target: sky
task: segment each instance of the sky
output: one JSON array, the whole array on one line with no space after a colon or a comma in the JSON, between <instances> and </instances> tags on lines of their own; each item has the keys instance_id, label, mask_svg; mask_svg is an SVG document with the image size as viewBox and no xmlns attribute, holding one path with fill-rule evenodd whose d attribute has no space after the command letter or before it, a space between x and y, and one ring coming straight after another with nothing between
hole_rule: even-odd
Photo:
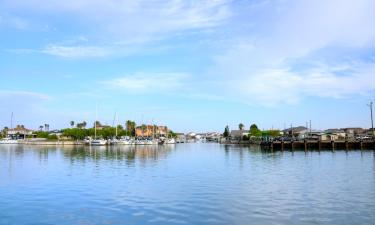
<instances>
[{"instance_id":1,"label":"sky","mask_svg":"<svg viewBox=\"0 0 375 225\"><path fill-rule=\"evenodd\" d=\"M311 120L313 129L348 127L371 127L369 104L375 97L375 1L371 0L127 0L0 0L0 127L10 126L11 113L14 113L13 124L22 124L31 129L37 129L40 125L49 124L51 129L68 127L71 121L92 123L95 119L112 126L116 113L120 124L129 119L141 123L166 125L176 132L190 132L223 131L226 124L232 129L237 129L240 122L247 128L254 122L262 129L283 129L291 126L304 125Z\"/></svg>"}]
</instances>

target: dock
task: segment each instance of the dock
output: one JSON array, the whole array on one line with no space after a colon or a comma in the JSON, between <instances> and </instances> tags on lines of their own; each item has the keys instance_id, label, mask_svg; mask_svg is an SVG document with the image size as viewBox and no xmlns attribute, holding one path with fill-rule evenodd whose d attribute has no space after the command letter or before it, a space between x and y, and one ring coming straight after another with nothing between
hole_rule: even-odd
<instances>
[{"instance_id":1,"label":"dock","mask_svg":"<svg viewBox=\"0 0 375 225\"><path fill-rule=\"evenodd\" d=\"M274 151L292 150L303 150L307 151L322 150L333 150L331 151L340 150L375 150L375 140L359 141L349 141L345 140L339 141L330 141L308 140L301 140L299 141L269 141L260 143L262 149Z\"/></svg>"}]
</instances>

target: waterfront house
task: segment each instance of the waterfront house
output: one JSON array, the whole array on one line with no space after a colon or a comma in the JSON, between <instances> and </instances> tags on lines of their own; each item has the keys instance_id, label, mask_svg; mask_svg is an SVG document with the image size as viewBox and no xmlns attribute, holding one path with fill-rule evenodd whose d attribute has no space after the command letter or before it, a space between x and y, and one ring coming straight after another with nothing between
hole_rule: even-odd
<instances>
[{"instance_id":1,"label":"waterfront house","mask_svg":"<svg viewBox=\"0 0 375 225\"><path fill-rule=\"evenodd\" d=\"M300 139L302 139L306 137L309 131L310 130L306 127L302 126L297 126L299 127L293 127L286 129L282 131L284 135Z\"/></svg>"},{"instance_id":2,"label":"waterfront house","mask_svg":"<svg viewBox=\"0 0 375 225\"><path fill-rule=\"evenodd\" d=\"M326 130L325 131L323 136L322 134L321 140L329 140L333 141L340 140L345 140L346 138L346 132L344 130L340 129L328 129Z\"/></svg>"},{"instance_id":3,"label":"waterfront house","mask_svg":"<svg viewBox=\"0 0 375 225\"><path fill-rule=\"evenodd\" d=\"M8 129L7 131L7 135L10 136L18 138L22 138L22 139L27 137L28 136L33 136L33 131L24 127L24 125L17 125L16 127L12 129Z\"/></svg>"},{"instance_id":4,"label":"waterfront house","mask_svg":"<svg viewBox=\"0 0 375 225\"><path fill-rule=\"evenodd\" d=\"M136 136L145 137L163 136L167 136L169 131L167 127L168 126L159 126L149 125L145 125L143 126L139 126L135 128L135 132Z\"/></svg>"},{"instance_id":5,"label":"waterfront house","mask_svg":"<svg viewBox=\"0 0 375 225\"><path fill-rule=\"evenodd\" d=\"M353 139L364 134L366 132L365 129L361 128L344 128L340 129L342 130L346 133L346 137L350 139Z\"/></svg>"},{"instance_id":6,"label":"waterfront house","mask_svg":"<svg viewBox=\"0 0 375 225\"><path fill-rule=\"evenodd\" d=\"M231 130L230 135L230 139L233 140L242 140L244 136L248 136L250 133L250 131L248 130Z\"/></svg>"}]
</instances>

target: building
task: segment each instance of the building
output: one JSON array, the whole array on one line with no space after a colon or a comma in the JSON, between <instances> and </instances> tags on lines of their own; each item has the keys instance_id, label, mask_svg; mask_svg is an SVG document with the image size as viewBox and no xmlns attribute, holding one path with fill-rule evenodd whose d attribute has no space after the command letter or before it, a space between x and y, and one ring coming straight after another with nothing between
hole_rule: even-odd
<instances>
[{"instance_id":1,"label":"building","mask_svg":"<svg viewBox=\"0 0 375 225\"><path fill-rule=\"evenodd\" d=\"M145 137L152 137L167 136L167 135L169 131L167 127L167 126L146 125L145 125L143 126L139 126L135 128L135 132L136 136Z\"/></svg>"},{"instance_id":2,"label":"building","mask_svg":"<svg viewBox=\"0 0 375 225\"><path fill-rule=\"evenodd\" d=\"M342 130L346 133L346 137L352 139L362 135L366 132L365 129L361 128L343 128L340 130Z\"/></svg>"},{"instance_id":3,"label":"building","mask_svg":"<svg viewBox=\"0 0 375 225\"><path fill-rule=\"evenodd\" d=\"M288 136L297 138L302 139L306 137L309 131L310 130L306 127L302 126L297 126L299 127L293 127L286 129L282 131L285 136Z\"/></svg>"},{"instance_id":4,"label":"building","mask_svg":"<svg viewBox=\"0 0 375 225\"><path fill-rule=\"evenodd\" d=\"M248 130L231 130L230 135L230 139L233 140L242 140L244 136L248 136L250 133L250 131Z\"/></svg>"},{"instance_id":5,"label":"building","mask_svg":"<svg viewBox=\"0 0 375 225\"><path fill-rule=\"evenodd\" d=\"M17 125L15 128L11 129L9 129L6 131L8 136L10 136L18 138L26 138L27 136L31 136L33 135L33 131L24 127L24 125Z\"/></svg>"}]
</instances>

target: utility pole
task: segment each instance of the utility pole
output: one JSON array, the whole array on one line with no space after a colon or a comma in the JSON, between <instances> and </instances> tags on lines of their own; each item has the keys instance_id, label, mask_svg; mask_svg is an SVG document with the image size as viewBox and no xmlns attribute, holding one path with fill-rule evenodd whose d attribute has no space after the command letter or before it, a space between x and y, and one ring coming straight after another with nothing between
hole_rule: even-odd
<instances>
[{"instance_id":1,"label":"utility pole","mask_svg":"<svg viewBox=\"0 0 375 225\"><path fill-rule=\"evenodd\" d=\"M368 105L370 108L371 121L372 135L371 133L373 140L374 138L374 133L373 118L373 102L371 101Z\"/></svg>"}]
</instances>

